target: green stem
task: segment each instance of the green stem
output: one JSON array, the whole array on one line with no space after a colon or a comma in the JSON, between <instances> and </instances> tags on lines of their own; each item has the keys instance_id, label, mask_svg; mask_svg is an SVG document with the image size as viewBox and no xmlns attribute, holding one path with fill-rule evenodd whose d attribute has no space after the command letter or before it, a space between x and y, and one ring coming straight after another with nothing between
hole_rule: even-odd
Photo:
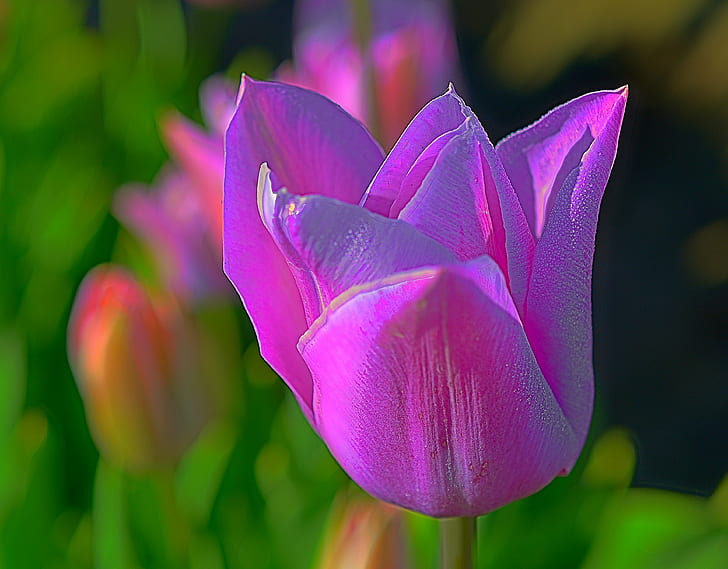
<instances>
[{"instance_id":1,"label":"green stem","mask_svg":"<svg viewBox=\"0 0 728 569\"><path fill-rule=\"evenodd\" d=\"M151 475L155 484L167 535L169 553L176 567L185 567L188 555L188 546L190 534L190 526L186 513L181 508L177 498L174 482L174 472L170 470L162 470Z\"/></svg>"},{"instance_id":2,"label":"green stem","mask_svg":"<svg viewBox=\"0 0 728 569\"><path fill-rule=\"evenodd\" d=\"M354 24L354 29L363 68L363 95L366 103L367 127L376 140L382 141L381 134L380 115L376 97L376 76L373 63L371 44L373 31L371 8L368 0L349 0L351 5Z\"/></svg>"},{"instance_id":3,"label":"green stem","mask_svg":"<svg viewBox=\"0 0 728 569\"><path fill-rule=\"evenodd\" d=\"M441 569L474 569L476 542L475 538L476 530L476 518L461 517L440 519L440 550Z\"/></svg>"}]
</instances>

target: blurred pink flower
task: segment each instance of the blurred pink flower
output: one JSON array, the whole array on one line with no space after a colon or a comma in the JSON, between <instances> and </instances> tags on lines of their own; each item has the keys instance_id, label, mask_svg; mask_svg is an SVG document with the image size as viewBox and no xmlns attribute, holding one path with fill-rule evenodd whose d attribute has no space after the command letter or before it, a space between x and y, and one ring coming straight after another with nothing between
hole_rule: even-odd
<instances>
[{"instance_id":1,"label":"blurred pink flower","mask_svg":"<svg viewBox=\"0 0 728 569\"><path fill-rule=\"evenodd\" d=\"M113 463L134 470L142 470L173 465L198 435L212 414L213 399L209 378L202 380L205 375L199 354L197 333L191 322L185 318L171 297L150 295L130 273L118 266L102 265L90 271L80 286L73 308L68 330L68 348L69 358L85 407L92 434L99 449Z\"/></svg>"},{"instance_id":2,"label":"blurred pink flower","mask_svg":"<svg viewBox=\"0 0 728 569\"><path fill-rule=\"evenodd\" d=\"M173 158L173 163L164 168L153 186L148 188L141 184L131 184L119 190L114 203L114 212L124 225L141 238L153 252L163 280L181 298L192 301L229 294L230 287L221 270L222 250L222 197L224 160L223 151L224 132L234 109L234 91L228 82L218 77L211 77L201 87L201 107L209 132L175 112L168 112L161 121L162 136Z\"/></svg>"},{"instance_id":3,"label":"blurred pink flower","mask_svg":"<svg viewBox=\"0 0 728 569\"><path fill-rule=\"evenodd\" d=\"M443 91L449 82L457 78L457 48L446 2L439 0L372 0L368 1L371 37L364 53L357 38L357 25L362 25L361 16L353 17L351 0L300 0L296 5L293 61L280 67L276 75L277 80L314 90L332 99L372 128L376 112L381 141L390 148L411 118L425 103ZM368 91L372 87L374 110L368 104Z\"/></svg>"}]
</instances>

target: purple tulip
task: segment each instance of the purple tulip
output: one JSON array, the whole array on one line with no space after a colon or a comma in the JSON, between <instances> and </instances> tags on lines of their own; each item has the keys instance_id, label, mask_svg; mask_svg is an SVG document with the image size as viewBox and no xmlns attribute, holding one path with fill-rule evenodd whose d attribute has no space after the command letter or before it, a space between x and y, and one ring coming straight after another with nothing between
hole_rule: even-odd
<instances>
[{"instance_id":1,"label":"purple tulip","mask_svg":"<svg viewBox=\"0 0 728 569\"><path fill-rule=\"evenodd\" d=\"M536 123L492 146L479 121L452 88L420 110L386 158L362 125L326 98L301 88L244 79L237 109L226 135L224 218L224 265L255 326L263 356L291 387L308 419L347 473L368 492L382 500L438 517L481 515L536 491L573 467L586 437L592 409L591 269L599 205L615 155L627 89L589 93L549 112Z\"/></svg>"}]
</instances>

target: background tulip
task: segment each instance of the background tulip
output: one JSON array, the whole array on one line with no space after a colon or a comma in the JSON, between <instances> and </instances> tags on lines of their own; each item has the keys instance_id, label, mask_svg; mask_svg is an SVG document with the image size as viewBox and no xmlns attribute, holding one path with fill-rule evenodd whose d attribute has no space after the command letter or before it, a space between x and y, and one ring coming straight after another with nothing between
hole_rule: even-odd
<instances>
[{"instance_id":1,"label":"background tulip","mask_svg":"<svg viewBox=\"0 0 728 569\"><path fill-rule=\"evenodd\" d=\"M342 495L335 502L316 569L409 569L411 565L408 543L404 525L403 512L395 508L368 498Z\"/></svg>"},{"instance_id":2,"label":"background tulip","mask_svg":"<svg viewBox=\"0 0 728 569\"><path fill-rule=\"evenodd\" d=\"M411 118L427 101L438 94L446 83L457 76L457 48L447 3L440 0L407 0L394 3L383 0L377 0L358 3L347 0L303 0L296 3L294 43L294 62L281 67L276 74L279 80L311 89L329 97L377 132L382 142L388 147L392 145ZM362 8L366 13L357 13L357 8Z\"/></svg>"},{"instance_id":3,"label":"background tulip","mask_svg":"<svg viewBox=\"0 0 728 569\"><path fill-rule=\"evenodd\" d=\"M151 189L140 184L128 184L115 195L114 212L121 221L146 244L153 253L162 281L181 298L192 302L227 295L229 286L220 270L222 231L223 136L234 107L234 91L226 80L214 76L203 83L200 92L201 107L209 132L200 127L175 111L167 112L160 124L163 138L174 160L160 174Z\"/></svg>"},{"instance_id":4,"label":"background tulip","mask_svg":"<svg viewBox=\"0 0 728 569\"><path fill-rule=\"evenodd\" d=\"M87 417L96 443L104 455L116 464L135 470L165 467L174 464L200 432L213 412L210 379L204 378L194 329L178 310L171 298L154 298L125 270L115 265L98 266L86 276L79 290L69 325L68 340L69 358L85 405Z\"/></svg>"},{"instance_id":5,"label":"background tulip","mask_svg":"<svg viewBox=\"0 0 728 569\"><path fill-rule=\"evenodd\" d=\"M573 467L586 437L592 405L590 285L593 248L599 204L614 159L627 89L588 94L557 108L531 126L505 139L495 150L477 118L452 89L427 105L415 118L386 158L364 128L335 104L308 90L244 78L238 108L227 133L224 264L251 317L265 358L291 387L307 417L349 475L367 491L386 501L438 517L481 515L536 491Z\"/></svg>"}]
</instances>

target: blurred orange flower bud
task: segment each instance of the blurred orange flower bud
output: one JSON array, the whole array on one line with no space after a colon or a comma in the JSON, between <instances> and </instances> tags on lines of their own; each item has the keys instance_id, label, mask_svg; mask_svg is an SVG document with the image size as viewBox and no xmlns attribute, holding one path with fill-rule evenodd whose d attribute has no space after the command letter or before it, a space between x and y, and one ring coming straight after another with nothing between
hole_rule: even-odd
<instances>
[{"instance_id":1,"label":"blurred orange flower bud","mask_svg":"<svg viewBox=\"0 0 728 569\"><path fill-rule=\"evenodd\" d=\"M325 537L317 569L408 569L412 568L408 543L403 524L402 511L390 505L363 496L354 498L345 498L336 504Z\"/></svg>"},{"instance_id":2,"label":"blurred orange flower bud","mask_svg":"<svg viewBox=\"0 0 728 569\"><path fill-rule=\"evenodd\" d=\"M97 446L109 461L132 470L146 470L174 465L204 427L211 415L213 401L203 377L195 329L180 311L172 297L156 298L150 295L132 275L119 266L102 265L89 272L79 288L70 319L68 334L69 359L85 406L88 421Z\"/></svg>"}]
</instances>

